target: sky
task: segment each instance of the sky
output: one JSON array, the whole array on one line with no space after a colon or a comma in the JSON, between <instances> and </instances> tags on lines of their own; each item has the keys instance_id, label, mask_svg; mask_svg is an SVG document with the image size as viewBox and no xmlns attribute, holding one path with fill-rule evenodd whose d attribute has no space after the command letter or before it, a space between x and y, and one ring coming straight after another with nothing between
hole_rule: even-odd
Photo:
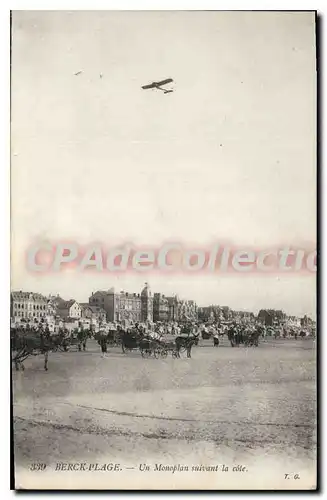
<instances>
[{"instance_id":1,"label":"sky","mask_svg":"<svg viewBox=\"0 0 327 500\"><path fill-rule=\"evenodd\" d=\"M316 245L316 78L314 13L301 12L214 12L14 11L12 26L11 142L12 220L12 289L58 294L85 302L93 290L114 288L140 292L145 280L144 275L96 276L74 272L36 276L26 270L25 251L34 242L68 240L84 244L98 241L112 247L125 240L138 245L157 245L173 240L186 244L211 245L212 241L231 241L236 246ZM284 309L288 314L316 316L316 276L220 276L165 276L158 274L146 278L152 290L196 300L199 305L216 304L254 311L264 308ZM142 84L173 77L173 94L141 89Z\"/></svg>"}]
</instances>

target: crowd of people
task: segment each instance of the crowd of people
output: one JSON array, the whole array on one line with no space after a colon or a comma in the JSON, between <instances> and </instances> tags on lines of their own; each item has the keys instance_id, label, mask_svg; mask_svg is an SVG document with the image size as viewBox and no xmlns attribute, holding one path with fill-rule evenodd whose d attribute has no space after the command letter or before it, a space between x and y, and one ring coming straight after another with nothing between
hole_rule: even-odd
<instances>
[{"instance_id":1,"label":"crowd of people","mask_svg":"<svg viewBox=\"0 0 327 500\"><path fill-rule=\"evenodd\" d=\"M315 332L313 328L307 328L296 326L290 326L278 324L267 326L258 321L245 319L228 321L222 321L198 322L194 321L182 322L159 322L155 323L150 321L143 323L121 322L100 325L97 332L99 336L105 336L114 331L116 332L127 333L137 332L145 337L158 341L165 337L192 336L204 339L213 339L213 346L218 346L220 339L223 335L238 337L247 338L259 333L258 337L291 338L297 339L299 337L315 336ZM46 321L42 322L37 322L23 323L11 328L15 331L20 331L24 330L25 334L36 332L47 336L52 334ZM74 337L95 336L96 332L91 327L86 329L82 322L73 330L69 330L62 325L56 333L65 337Z\"/></svg>"},{"instance_id":2,"label":"crowd of people","mask_svg":"<svg viewBox=\"0 0 327 500\"><path fill-rule=\"evenodd\" d=\"M193 345L198 345L200 339L212 341L214 347L218 347L222 337L226 336L232 347L243 345L258 347L260 339L267 337L280 338L292 338L296 339L310 336L315 337L315 329L295 326L279 325L265 326L259 320L235 319L231 321L219 321L199 322L194 321L162 323L158 322L134 323L128 322L114 323L102 325L96 331L91 328L85 328L82 322L73 330L69 330L63 326L57 332L51 332L46 321L26 323L22 325L11 325L11 343L12 351L17 353L14 357L17 370L24 359L33 353L40 353L45 355L45 367L47 371L48 352L55 350L61 350L66 351L75 345L79 351L85 351L88 338L93 338L97 341L104 356L107 351L107 345L117 346L121 345L124 351L132 349L140 349L142 353L155 353L159 350L163 354L167 355L168 346L172 347L172 351L175 357L180 357L181 348L185 350L188 357L191 357L191 350Z\"/></svg>"}]
</instances>

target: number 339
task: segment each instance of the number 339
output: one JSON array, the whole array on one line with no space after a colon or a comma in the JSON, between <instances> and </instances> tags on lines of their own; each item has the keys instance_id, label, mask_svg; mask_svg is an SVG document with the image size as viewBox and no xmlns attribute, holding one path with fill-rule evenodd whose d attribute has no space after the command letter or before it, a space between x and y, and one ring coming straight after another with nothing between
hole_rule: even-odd
<instances>
[{"instance_id":1,"label":"number 339","mask_svg":"<svg viewBox=\"0 0 327 500\"><path fill-rule=\"evenodd\" d=\"M33 463L32 465L31 463L30 470L33 471L44 471L46 468L46 464L42 463Z\"/></svg>"}]
</instances>

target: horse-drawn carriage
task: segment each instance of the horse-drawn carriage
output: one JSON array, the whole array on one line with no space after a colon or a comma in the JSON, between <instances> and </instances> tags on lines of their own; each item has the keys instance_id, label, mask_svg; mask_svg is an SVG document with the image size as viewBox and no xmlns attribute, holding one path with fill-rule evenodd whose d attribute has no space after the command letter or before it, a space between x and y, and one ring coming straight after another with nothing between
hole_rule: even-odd
<instances>
[{"instance_id":1,"label":"horse-drawn carriage","mask_svg":"<svg viewBox=\"0 0 327 500\"><path fill-rule=\"evenodd\" d=\"M79 328L74 330L69 334L68 332L64 332L65 337L67 345L67 348L64 350L71 350L75 348L78 351L86 351L87 340L90 338L91 334L92 333L88 330L84 330L83 328Z\"/></svg>"},{"instance_id":2,"label":"horse-drawn carriage","mask_svg":"<svg viewBox=\"0 0 327 500\"><path fill-rule=\"evenodd\" d=\"M130 331L125 331L122 336L121 342L123 354L134 350L138 350L144 358L153 357L157 359L160 358L166 358L169 352L174 353L175 349L175 345L173 342L169 343L164 341L162 338L153 336L149 333L144 333L134 330Z\"/></svg>"},{"instance_id":3,"label":"horse-drawn carriage","mask_svg":"<svg viewBox=\"0 0 327 500\"><path fill-rule=\"evenodd\" d=\"M130 330L123 333L121 342L123 354L136 350L140 352L143 358L147 358L152 357L157 359L160 358L165 359L170 353L173 358L179 358L181 352L187 352L189 358L192 346L199 340L192 335L181 335L172 340L166 340L163 336L157 335L153 332L141 332L137 330Z\"/></svg>"},{"instance_id":4,"label":"horse-drawn carriage","mask_svg":"<svg viewBox=\"0 0 327 500\"><path fill-rule=\"evenodd\" d=\"M63 333L55 334L50 334L49 330L38 329L34 328L30 329L11 328L11 344L12 360L17 370L24 370L24 366L23 362L30 356L34 356L40 354L44 355L44 369L48 371L48 355L50 351L54 352L59 350L62 351L67 351L69 346L69 341Z\"/></svg>"}]
</instances>

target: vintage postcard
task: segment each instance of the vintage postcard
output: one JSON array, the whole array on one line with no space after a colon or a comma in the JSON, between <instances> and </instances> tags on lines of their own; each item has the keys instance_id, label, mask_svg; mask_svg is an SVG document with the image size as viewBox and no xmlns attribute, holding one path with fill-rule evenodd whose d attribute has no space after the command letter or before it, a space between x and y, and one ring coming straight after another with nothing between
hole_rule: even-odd
<instances>
[{"instance_id":1,"label":"vintage postcard","mask_svg":"<svg viewBox=\"0 0 327 500\"><path fill-rule=\"evenodd\" d=\"M316 13L308 11L12 11L11 23L11 324L13 452L14 489L91 490L313 490L317 488L316 276L317 103Z\"/></svg>"}]
</instances>

